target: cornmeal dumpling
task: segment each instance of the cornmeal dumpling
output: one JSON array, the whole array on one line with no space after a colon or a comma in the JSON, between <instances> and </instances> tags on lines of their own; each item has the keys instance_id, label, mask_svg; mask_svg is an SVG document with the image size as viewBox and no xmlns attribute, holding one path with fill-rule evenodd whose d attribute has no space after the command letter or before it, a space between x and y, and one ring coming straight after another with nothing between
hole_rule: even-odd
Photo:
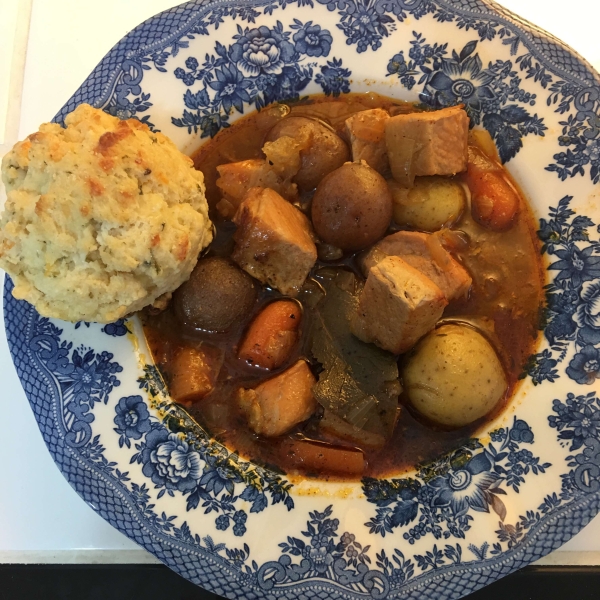
<instances>
[{"instance_id":1,"label":"cornmeal dumpling","mask_svg":"<svg viewBox=\"0 0 600 600\"><path fill-rule=\"evenodd\" d=\"M16 145L2 160L2 176L7 192L7 201L0 225L0 266L10 274L14 282L13 297L31 302L41 315L72 321L112 322L155 302L159 297L173 291L188 279L200 252L212 240L212 227L208 214L203 176L166 136L153 132L137 119L121 120L83 103L65 119L66 128L52 122L41 125L40 130Z\"/></svg>"}]
</instances>

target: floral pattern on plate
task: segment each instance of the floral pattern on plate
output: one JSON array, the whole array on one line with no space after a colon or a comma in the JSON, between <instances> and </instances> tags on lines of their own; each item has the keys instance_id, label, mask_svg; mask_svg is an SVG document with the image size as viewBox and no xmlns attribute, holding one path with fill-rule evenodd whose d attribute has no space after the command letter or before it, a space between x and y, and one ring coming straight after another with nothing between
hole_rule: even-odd
<instances>
[{"instance_id":1,"label":"floral pattern on plate","mask_svg":"<svg viewBox=\"0 0 600 600\"><path fill-rule=\"evenodd\" d=\"M348 598L457 598L547 554L580 530L600 509L600 401L597 396L600 367L600 255L596 211L588 201L600 176L599 76L564 46L482 0L226 0L184 4L151 19L129 34L108 54L56 117L58 122L80 102L88 102L122 118L135 117L173 137L182 148L202 137L213 136L243 113L281 99L294 100L312 93L340 94L371 89L438 107L464 102L473 126L484 127L494 136L502 157L534 192L530 200L540 220L538 233L548 265L547 306L541 323L543 338L538 352L528 361L519 393L528 397L463 446L436 461L396 477L345 484L303 482L246 461L213 440L179 408L171 404L155 367L146 363L135 319L107 325L50 321L11 296L12 282L6 280L4 300L7 335L17 369L52 457L76 490L102 517L193 582L230 597L271 598L278 596L328 598L339 592Z\"/></svg>"}]
</instances>

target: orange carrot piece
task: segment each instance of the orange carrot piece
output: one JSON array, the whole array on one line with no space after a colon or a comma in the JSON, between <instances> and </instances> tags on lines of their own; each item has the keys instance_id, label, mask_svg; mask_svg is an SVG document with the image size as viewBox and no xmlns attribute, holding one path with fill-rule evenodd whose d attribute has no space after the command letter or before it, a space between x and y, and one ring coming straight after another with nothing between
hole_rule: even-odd
<instances>
[{"instance_id":1,"label":"orange carrot piece","mask_svg":"<svg viewBox=\"0 0 600 600\"><path fill-rule=\"evenodd\" d=\"M324 473L334 473L340 476L354 477L362 475L365 466L363 453L356 449L336 447L323 443L309 441L293 440L289 439L282 442L282 449L286 456L288 464L306 473L317 474Z\"/></svg>"},{"instance_id":2,"label":"orange carrot piece","mask_svg":"<svg viewBox=\"0 0 600 600\"><path fill-rule=\"evenodd\" d=\"M199 349L191 347L183 348L177 352L173 361L173 372L169 388L172 399L177 403L187 406L202 399L213 390L223 361L223 354L215 348L204 346Z\"/></svg>"},{"instance_id":3,"label":"orange carrot piece","mask_svg":"<svg viewBox=\"0 0 600 600\"><path fill-rule=\"evenodd\" d=\"M301 306L297 302L290 300L280 300L271 303L261 311L251 324L243 340L238 353L239 358L253 365L270 370L278 367L285 363L297 341L302 314Z\"/></svg>"},{"instance_id":4,"label":"orange carrot piece","mask_svg":"<svg viewBox=\"0 0 600 600\"><path fill-rule=\"evenodd\" d=\"M496 231L503 231L509 229L512 225L519 209L519 197L516 191L504 174L501 166L487 157L479 148L469 147L469 158L467 172L465 178L472 195L471 206L473 219L484 227Z\"/></svg>"}]
</instances>

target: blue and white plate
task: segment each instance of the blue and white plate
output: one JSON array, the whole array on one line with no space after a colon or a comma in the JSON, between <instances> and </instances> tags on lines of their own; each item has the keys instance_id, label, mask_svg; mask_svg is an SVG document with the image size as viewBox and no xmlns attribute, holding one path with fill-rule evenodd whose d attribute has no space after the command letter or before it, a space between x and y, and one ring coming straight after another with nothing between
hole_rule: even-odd
<instances>
[{"instance_id":1,"label":"blue and white plate","mask_svg":"<svg viewBox=\"0 0 600 600\"><path fill-rule=\"evenodd\" d=\"M548 305L542 341L509 408L470 444L426 467L394 478L349 484L296 481L250 464L212 440L167 399L134 319L105 326L85 323L71 324L40 317L28 303L13 300L8 277L4 292L6 331L16 366L50 453L72 486L106 520L190 581L230 598L459 598L545 555L571 538L598 512L600 497L600 233L600 94L599 77L588 64L560 42L485 0L199 0L171 9L147 21L122 39L107 55L55 118L59 122L80 103L88 102L122 118L135 117L164 132L188 153L244 113L279 99L321 93L335 96L369 90L438 107L464 102L474 126L486 128L495 139L503 160L530 200L538 220L546 271Z\"/></svg>"}]
</instances>

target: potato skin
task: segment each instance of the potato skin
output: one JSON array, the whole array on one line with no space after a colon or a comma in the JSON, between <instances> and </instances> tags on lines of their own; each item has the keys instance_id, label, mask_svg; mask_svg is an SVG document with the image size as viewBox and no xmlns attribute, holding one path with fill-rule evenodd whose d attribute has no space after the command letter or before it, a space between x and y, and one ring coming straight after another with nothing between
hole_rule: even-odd
<instances>
[{"instance_id":1,"label":"potato skin","mask_svg":"<svg viewBox=\"0 0 600 600\"><path fill-rule=\"evenodd\" d=\"M433 176L416 178L413 187L409 189L400 187L395 181L388 182L394 200L393 209L394 220L397 224L411 227L418 230L430 232L438 231L444 226L457 221L465 206L465 191L459 182L444 177Z\"/></svg>"},{"instance_id":2,"label":"potato skin","mask_svg":"<svg viewBox=\"0 0 600 600\"><path fill-rule=\"evenodd\" d=\"M507 388L507 381L501 364L493 348L483 336L473 329L464 325L449 324L434 330L419 343L403 372L404 388L414 408L430 420L444 426L455 428L466 426L489 413L503 397Z\"/></svg>"},{"instance_id":3,"label":"potato skin","mask_svg":"<svg viewBox=\"0 0 600 600\"><path fill-rule=\"evenodd\" d=\"M347 145L337 134L321 123L313 119L302 117L288 117L276 124L269 132L265 141L272 142L283 136L300 139L308 135L309 148L301 153L302 160L300 169L293 179L300 191L309 191L314 189L325 176L342 165L350 159L350 151Z\"/></svg>"},{"instance_id":4,"label":"potato skin","mask_svg":"<svg viewBox=\"0 0 600 600\"><path fill-rule=\"evenodd\" d=\"M250 312L257 298L257 290L252 278L226 259L218 257L200 259L188 280L175 292L173 300L175 314L179 321L188 326L209 331L224 331L244 318Z\"/></svg>"},{"instance_id":5,"label":"potato skin","mask_svg":"<svg viewBox=\"0 0 600 600\"><path fill-rule=\"evenodd\" d=\"M392 217L392 196L384 178L367 164L347 163L325 177L319 185L314 195L311 210L312 221L316 232L325 242L347 251L355 251L363 249L373 244L386 233Z\"/></svg>"}]
</instances>

